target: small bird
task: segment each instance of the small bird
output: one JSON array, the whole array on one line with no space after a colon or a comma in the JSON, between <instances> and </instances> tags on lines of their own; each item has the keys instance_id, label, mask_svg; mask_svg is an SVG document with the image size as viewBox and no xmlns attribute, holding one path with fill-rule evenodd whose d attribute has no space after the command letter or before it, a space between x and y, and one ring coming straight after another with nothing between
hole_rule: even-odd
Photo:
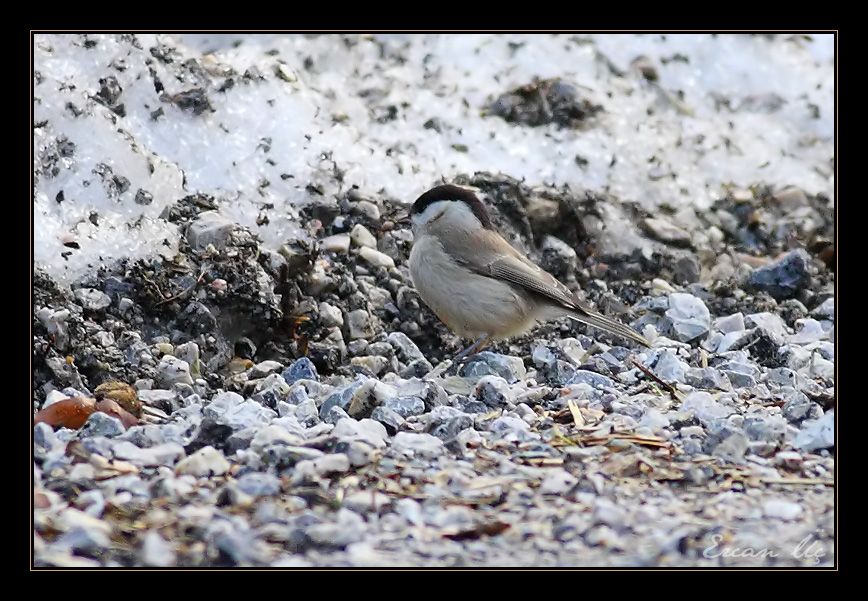
<instances>
[{"instance_id":1,"label":"small bird","mask_svg":"<svg viewBox=\"0 0 868 601\"><path fill-rule=\"evenodd\" d=\"M513 247L495 230L485 206L472 191L455 185L440 185L427 191L416 200L409 213L414 239L409 264L412 281L421 298L452 331L475 342L455 357L456 362L480 350L492 340L501 340L522 334L541 322L567 317L650 347L650 343L631 328L587 308L568 288Z\"/></svg>"}]
</instances>

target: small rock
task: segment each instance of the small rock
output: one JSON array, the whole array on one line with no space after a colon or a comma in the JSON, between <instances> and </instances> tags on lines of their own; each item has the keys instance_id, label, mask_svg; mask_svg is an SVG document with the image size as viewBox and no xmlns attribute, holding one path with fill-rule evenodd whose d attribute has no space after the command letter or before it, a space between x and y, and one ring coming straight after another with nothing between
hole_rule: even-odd
<instances>
[{"instance_id":1,"label":"small rock","mask_svg":"<svg viewBox=\"0 0 868 601\"><path fill-rule=\"evenodd\" d=\"M389 360L385 357L374 355L366 355L362 356L352 357L350 363L354 365L363 367L375 375L379 375L389 364Z\"/></svg>"},{"instance_id":2,"label":"small rock","mask_svg":"<svg viewBox=\"0 0 868 601\"><path fill-rule=\"evenodd\" d=\"M802 508L799 504L783 499L772 499L763 502L763 513L765 517L775 518L788 521L793 520L800 516L802 512Z\"/></svg>"},{"instance_id":3,"label":"small rock","mask_svg":"<svg viewBox=\"0 0 868 601\"><path fill-rule=\"evenodd\" d=\"M424 356L413 341L407 335L402 332L393 332L388 335L387 340L395 349L398 359L403 362L408 364L414 361L421 360L425 360Z\"/></svg>"},{"instance_id":4,"label":"small rock","mask_svg":"<svg viewBox=\"0 0 868 601\"><path fill-rule=\"evenodd\" d=\"M163 539L157 531L151 530L144 535L141 553L141 560L144 565L154 567L167 567L175 565L176 561L176 555L174 550L170 544Z\"/></svg>"},{"instance_id":5,"label":"small rock","mask_svg":"<svg viewBox=\"0 0 868 601\"><path fill-rule=\"evenodd\" d=\"M835 316L835 301L834 297L829 297L811 312L811 315L818 318L829 320L834 320Z\"/></svg>"},{"instance_id":6,"label":"small rock","mask_svg":"<svg viewBox=\"0 0 868 601\"><path fill-rule=\"evenodd\" d=\"M175 468L176 474L190 474L198 477L217 476L224 474L229 470L230 464L223 455L212 446L206 446L180 461Z\"/></svg>"},{"instance_id":7,"label":"small rock","mask_svg":"<svg viewBox=\"0 0 868 601\"><path fill-rule=\"evenodd\" d=\"M691 411L700 422L707 427L716 420L724 418L734 413L734 409L726 406L714 400L710 394L706 392L693 392L687 396L681 406L681 411Z\"/></svg>"},{"instance_id":8,"label":"small rock","mask_svg":"<svg viewBox=\"0 0 868 601\"><path fill-rule=\"evenodd\" d=\"M298 404L294 416L300 423L306 427L311 427L320 422L319 410L316 405L315 401L309 399Z\"/></svg>"},{"instance_id":9,"label":"small rock","mask_svg":"<svg viewBox=\"0 0 868 601\"><path fill-rule=\"evenodd\" d=\"M664 219L656 218L645 218L640 223L640 227L653 238L659 241L672 246L684 248L690 247L691 243L690 233Z\"/></svg>"},{"instance_id":10,"label":"small rock","mask_svg":"<svg viewBox=\"0 0 868 601\"><path fill-rule=\"evenodd\" d=\"M268 360L259 363L250 368L248 375L249 379L259 379L282 369L283 365L277 361Z\"/></svg>"},{"instance_id":11,"label":"small rock","mask_svg":"<svg viewBox=\"0 0 868 601\"><path fill-rule=\"evenodd\" d=\"M714 321L714 329L726 334L734 332L740 332L745 330L745 322L743 313L739 312L725 317L719 318Z\"/></svg>"},{"instance_id":12,"label":"small rock","mask_svg":"<svg viewBox=\"0 0 868 601\"><path fill-rule=\"evenodd\" d=\"M243 492L254 497L278 495L281 490L281 484L279 479L272 474L251 472L243 475L237 480L237 486Z\"/></svg>"},{"instance_id":13,"label":"small rock","mask_svg":"<svg viewBox=\"0 0 868 601\"><path fill-rule=\"evenodd\" d=\"M287 369L283 371L282 376L286 383L291 385L298 381L303 379L307 380L318 381L318 375L316 367L311 360L306 357L302 357L294 362Z\"/></svg>"},{"instance_id":14,"label":"small rock","mask_svg":"<svg viewBox=\"0 0 868 601\"><path fill-rule=\"evenodd\" d=\"M320 319L320 323L325 327L341 327L344 323L343 313L339 308L325 302L320 302L318 308Z\"/></svg>"},{"instance_id":15,"label":"small rock","mask_svg":"<svg viewBox=\"0 0 868 601\"><path fill-rule=\"evenodd\" d=\"M595 389L615 388L615 384L612 379L592 371L578 369L573 375L565 384L567 386L579 384L586 384Z\"/></svg>"},{"instance_id":16,"label":"small rock","mask_svg":"<svg viewBox=\"0 0 868 601\"><path fill-rule=\"evenodd\" d=\"M377 239L363 224L356 224L351 231L350 235L351 240L356 246L377 249Z\"/></svg>"},{"instance_id":17,"label":"small rock","mask_svg":"<svg viewBox=\"0 0 868 601\"><path fill-rule=\"evenodd\" d=\"M386 407L380 406L374 408L370 418L383 424L389 434L393 435L398 431L405 421L404 418L394 411Z\"/></svg>"},{"instance_id":18,"label":"small rock","mask_svg":"<svg viewBox=\"0 0 868 601\"><path fill-rule=\"evenodd\" d=\"M349 252L351 240L350 236L346 234L337 234L325 238L319 241L320 249L327 252L341 253L345 254Z\"/></svg>"},{"instance_id":19,"label":"small rock","mask_svg":"<svg viewBox=\"0 0 868 601\"><path fill-rule=\"evenodd\" d=\"M405 419L413 415L422 415L425 411L425 406L424 402L421 398L413 396L395 397L387 399L383 402L383 407L390 409Z\"/></svg>"},{"instance_id":20,"label":"small rock","mask_svg":"<svg viewBox=\"0 0 868 601\"><path fill-rule=\"evenodd\" d=\"M217 211L204 211L187 227L186 238L191 248L197 251L204 251L210 244L219 250L224 248L236 226L233 222L222 215Z\"/></svg>"},{"instance_id":21,"label":"small rock","mask_svg":"<svg viewBox=\"0 0 868 601\"><path fill-rule=\"evenodd\" d=\"M731 390L732 386L726 376L716 369L711 367L705 368L690 368L685 375L685 383L697 388L705 389Z\"/></svg>"},{"instance_id":22,"label":"small rock","mask_svg":"<svg viewBox=\"0 0 868 601\"><path fill-rule=\"evenodd\" d=\"M692 255L688 255L680 258L676 261L673 267L673 278L676 283L685 284L691 284L699 281L701 270L699 262L696 257Z\"/></svg>"},{"instance_id":23,"label":"small rock","mask_svg":"<svg viewBox=\"0 0 868 601\"><path fill-rule=\"evenodd\" d=\"M507 382L502 378L498 376L483 376L478 382L474 391L474 397L489 407L494 408L506 407L512 404L513 395Z\"/></svg>"},{"instance_id":24,"label":"small rock","mask_svg":"<svg viewBox=\"0 0 868 601\"><path fill-rule=\"evenodd\" d=\"M171 355L166 355L162 357L159 365L157 366L156 383L166 389L171 388L173 384L180 383L191 385L193 384L193 379L190 372L190 367L188 363Z\"/></svg>"},{"instance_id":25,"label":"small rock","mask_svg":"<svg viewBox=\"0 0 868 601\"><path fill-rule=\"evenodd\" d=\"M446 452L443 442L438 438L429 434L420 433L398 432L392 440L391 449L409 457L418 457L428 459L433 459L442 455Z\"/></svg>"},{"instance_id":26,"label":"small rock","mask_svg":"<svg viewBox=\"0 0 868 601\"><path fill-rule=\"evenodd\" d=\"M689 342L705 335L711 327L710 313L702 300L690 294L682 293L674 293L669 296L669 308L665 314L671 320L675 339L681 342Z\"/></svg>"},{"instance_id":27,"label":"small rock","mask_svg":"<svg viewBox=\"0 0 868 601\"><path fill-rule=\"evenodd\" d=\"M835 444L835 433L834 410L829 410L818 420L802 422L802 427L793 442L793 446L804 451L811 452L822 449L834 448Z\"/></svg>"},{"instance_id":28,"label":"small rock","mask_svg":"<svg viewBox=\"0 0 868 601\"><path fill-rule=\"evenodd\" d=\"M121 420L104 413L97 411L89 416L79 433L79 438L86 438L98 436L109 438L121 435L125 432L125 428Z\"/></svg>"},{"instance_id":29,"label":"small rock","mask_svg":"<svg viewBox=\"0 0 868 601\"><path fill-rule=\"evenodd\" d=\"M365 309L358 309L350 312L347 316L347 322L349 335L351 340L367 338L374 335L374 331L370 321L370 316Z\"/></svg>"},{"instance_id":30,"label":"small rock","mask_svg":"<svg viewBox=\"0 0 868 601\"><path fill-rule=\"evenodd\" d=\"M545 477L540 486L540 492L543 494L561 495L566 493L577 484L578 479L567 471L562 469L554 469Z\"/></svg>"},{"instance_id":31,"label":"small rock","mask_svg":"<svg viewBox=\"0 0 868 601\"><path fill-rule=\"evenodd\" d=\"M391 268L395 267L394 260L389 256L373 248L367 247L362 247L359 252L360 257L370 264L378 267Z\"/></svg>"},{"instance_id":32,"label":"small rock","mask_svg":"<svg viewBox=\"0 0 868 601\"><path fill-rule=\"evenodd\" d=\"M111 298L106 294L99 290L91 288L78 288L73 294L83 309L90 311L102 311L111 305Z\"/></svg>"},{"instance_id":33,"label":"small rock","mask_svg":"<svg viewBox=\"0 0 868 601\"><path fill-rule=\"evenodd\" d=\"M811 277L808 269L810 258L804 249L797 249L788 253L783 257L773 263L755 270L748 278L747 283L751 288L766 292L778 301L796 296L799 290L806 287L810 284Z\"/></svg>"},{"instance_id":34,"label":"small rock","mask_svg":"<svg viewBox=\"0 0 868 601\"><path fill-rule=\"evenodd\" d=\"M384 426L378 422L374 420L366 418L358 421L351 418L346 418L338 421L331 435L339 439L354 440L361 440L369 443L378 448L385 448L388 435Z\"/></svg>"},{"instance_id":35,"label":"small rock","mask_svg":"<svg viewBox=\"0 0 868 601\"><path fill-rule=\"evenodd\" d=\"M340 473L347 472L350 467L349 457L342 453L333 453L314 459L312 463L316 473L323 476L334 473Z\"/></svg>"},{"instance_id":36,"label":"small rock","mask_svg":"<svg viewBox=\"0 0 868 601\"><path fill-rule=\"evenodd\" d=\"M511 384L518 382L526 376L526 369L521 358L498 354L488 351L483 351L473 356L461 369L461 376L478 379L486 375L494 375L499 376Z\"/></svg>"}]
</instances>

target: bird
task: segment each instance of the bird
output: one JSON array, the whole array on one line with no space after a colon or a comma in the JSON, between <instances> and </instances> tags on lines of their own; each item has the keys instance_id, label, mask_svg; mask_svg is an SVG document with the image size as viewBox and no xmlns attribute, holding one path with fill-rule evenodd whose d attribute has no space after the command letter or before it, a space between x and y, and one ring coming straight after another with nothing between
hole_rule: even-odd
<instances>
[{"instance_id":1,"label":"bird","mask_svg":"<svg viewBox=\"0 0 868 601\"><path fill-rule=\"evenodd\" d=\"M454 357L455 363L481 350L491 342L508 339L525 333L540 323L566 317L649 347L649 341L628 326L592 310L561 282L507 242L497 231L484 204L472 190L451 183L432 187L416 199L404 221L410 221L414 239L409 260L411 281L423 302L455 333L474 342Z\"/></svg>"}]
</instances>

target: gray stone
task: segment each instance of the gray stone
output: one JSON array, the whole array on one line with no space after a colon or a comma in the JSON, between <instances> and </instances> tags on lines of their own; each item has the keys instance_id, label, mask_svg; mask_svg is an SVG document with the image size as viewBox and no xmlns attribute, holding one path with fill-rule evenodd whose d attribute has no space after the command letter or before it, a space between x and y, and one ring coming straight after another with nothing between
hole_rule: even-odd
<instances>
[{"instance_id":1,"label":"gray stone","mask_svg":"<svg viewBox=\"0 0 868 601\"><path fill-rule=\"evenodd\" d=\"M711 367L705 368L692 368L688 369L685 375L685 383L697 388L706 389L731 390L732 387L727 377L718 370Z\"/></svg>"},{"instance_id":2,"label":"gray stone","mask_svg":"<svg viewBox=\"0 0 868 601\"><path fill-rule=\"evenodd\" d=\"M727 461L734 462L738 462L742 461L748 448L748 439L743 433L734 432L713 448L713 454Z\"/></svg>"},{"instance_id":3,"label":"gray stone","mask_svg":"<svg viewBox=\"0 0 868 601\"><path fill-rule=\"evenodd\" d=\"M85 438L99 436L110 438L123 434L125 430L123 423L118 419L102 412L95 412L89 416L87 420L79 432L79 438Z\"/></svg>"},{"instance_id":4,"label":"gray stone","mask_svg":"<svg viewBox=\"0 0 868 601\"><path fill-rule=\"evenodd\" d=\"M811 312L811 315L817 318L835 321L834 320L835 316L835 297L830 297L825 300Z\"/></svg>"},{"instance_id":5,"label":"gray stone","mask_svg":"<svg viewBox=\"0 0 868 601\"><path fill-rule=\"evenodd\" d=\"M783 499L769 499L763 503L763 515L766 517L779 519L787 521L794 520L800 516L803 512L802 508L799 504Z\"/></svg>"},{"instance_id":6,"label":"gray stone","mask_svg":"<svg viewBox=\"0 0 868 601\"><path fill-rule=\"evenodd\" d=\"M164 355L157 367L157 372L155 380L158 385L166 389L170 388L177 383L192 385L193 381L190 371L190 367L188 363L171 355Z\"/></svg>"},{"instance_id":7,"label":"gray stone","mask_svg":"<svg viewBox=\"0 0 868 601\"><path fill-rule=\"evenodd\" d=\"M393 411L403 418L407 418L414 415L422 415L425 411L425 406L424 402L421 398L414 396L400 396L387 399L383 402L383 407L387 408Z\"/></svg>"},{"instance_id":8,"label":"gray stone","mask_svg":"<svg viewBox=\"0 0 868 601\"><path fill-rule=\"evenodd\" d=\"M782 408L782 414L790 423L799 423L810 416L813 404L806 395L798 391L793 391L789 396Z\"/></svg>"},{"instance_id":9,"label":"gray stone","mask_svg":"<svg viewBox=\"0 0 868 601\"><path fill-rule=\"evenodd\" d=\"M474 395L476 399L482 402L487 406L493 408L507 407L513 405L513 394L506 380L498 376L483 376L477 384L474 391Z\"/></svg>"},{"instance_id":10,"label":"gray stone","mask_svg":"<svg viewBox=\"0 0 868 601\"><path fill-rule=\"evenodd\" d=\"M164 540L156 530L150 530L144 535L141 553L141 560L144 565L151 567L168 567L176 564L176 555L174 550L170 544Z\"/></svg>"},{"instance_id":11,"label":"gray stone","mask_svg":"<svg viewBox=\"0 0 868 601\"><path fill-rule=\"evenodd\" d=\"M520 358L498 354L488 351L483 351L471 357L469 361L461 368L461 375L468 378L477 379L487 375L494 375L499 376L512 384L526 377L526 370L523 362Z\"/></svg>"},{"instance_id":12,"label":"gray stone","mask_svg":"<svg viewBox=\"0 0 868 601\"><path fill-rule=\"evenodd\" d=\"M745 320L748 327L757 327L771 335L776 340L783 340L787 334L786 325L781 317L776 314L768 312L762 312L747 315Z\"/></svg>"},{"instance_id":13,"label":"gray stone","mask_svg":"<svg viewBox=\"0 0 868 601\"><path fill-rule=\"evenodd\" d=\"M684 248L691 246L691 238L688 232L666 220L658 218L646 218L640 221L640 227L649 235L653 238L668 245Z\"/></svg>"},{"instance_id":14,"label":"gray stone","mask_svg":"<svg viewBox=\"0 0 868 601\"><path fill-rule=\"evenodd\" d=\"M402 332L393 332L388 335L387 340L395 349L398 359L404 363L408 364L414 361L423 360L427 360L417 346L407 335Z\"/></svg>"},{"instance_id":15,"label":"gray stone","mask_svg":"<svg viewBox=\"0 0 868 601\"><path fill-rule=\"evenodd\" d=\"M290 387L286 382L281 374L272 373L268 376L257 383L255 391L251 398L256 402L271 409L277 409L279 403L285 402L289 396L290 392Z\"/></svg>"},{"instance_id":16,"label":"gray stone","mask_svg":"<svg viewBox=\"0 0 868 601\"><path fill-rule=\"evenodd\" d=\"M684 382L686 373L689 368L688 364L678 358L676 354L670 350L666 349L662 349L657 352L656 362L653 365L654 373L663 380L667 382Z\"/></svg>"},{"instance_id":17,"label":"gray stone","mask_svg":"<svg viewBox=\"0 0 868 601\"><path fill-rule=\"evenodd\" d=\"M385 427L377 421L370 419L364 419L357 421L351 418L346 418L337 422L335 427L331 434L336 438L348 441L353 440L361 440L367 442L377 448L385 448L388 437Z\"/></svg>"},{"instance_id":18,"label":"gray stone","mask_svg":"<svg viewBox=\"0 0 868 601\"><path fill-rule=\"evenodd\" d=\"M341 309L325 302L320 302L318 309L320 317L320 323L325 327L339 327L343 326L344 322L343 314Z\"/></svg>"},{"instance_id":19,"label":"gray stone","mask_svg":"<svg viewBox=\"0 0 868 601\"><path fill-rule=\"evenodd\" d=\"M186 232L186 239L191 248L196 251L205 250L209 244L219 250L225 246L236 226L233 222L222 215L217 211L204 211L198 215L198 218L189 225Z\"/></svg>"},{"instance_id":20,"label":"gray stone","mask_svg":"<svg viewBox=\"0 0 868 601\"><path fill-rule=\"evenodd\" d=\"M243 492L254 497L278 495L281 490L281 484L279 479L272 474L251 472L245 474L238 478L237 483L237 487Z\"/></svg>"},{"instance_id":21,"label":"gray stone","mask_svg":"<svg viewBox=\"0 0 868 601\"><path fill-rule=\"evenodd\" d=\"M346 455L352 467L360 467L371 464L376 458L378 453L374 447L368 443L361 440L352 440L345 442L340 442L335 447L335 451Z\"/></svg>"},{"instance_id":22,"label":"gray stone","mask_svg":"<svg viewBox=\"0 0 868 601\"><path fill-rule=\"evenodd\" d=\"M391 268L395 267L394 260L386 254L379 251L374 248L362 247L359 251L359 256L368 263L377 267Z\"/></svg>"},{"instance_id":23,"label":"gray stone","mask_svg":"<svg viewBox=\"0 0 868 601\"><path fill-rule=\"evenodd\" d=\"M707 426L717 420L725 418L735 412L735 410L714 400L710 394L706 392L693 392L687 396L681 406L681 411L690 411L702 424Z\"/></svg>"},{"instance_id":24,"label":"gray stone","mask_svg":"<svg viewBox=\"0 0 868 601\"><path fill-rule=\"evenodd\" d=\"M745 322L743 313L739 312L734 314L714 320L714 329L726 334L745 330Z\"/></svg>"},{"instance_id":25,"label":"gray stone","mask_svg":"<svg viewBox=\"0 0 868 601\"><path fill-rule=\"evenodd\" d=\"M346 318L349 336L351 340L368 338L374 334L374 331L370 321L370 317L368 313L365 309L357 309L349 313Z\"/></svg>"},{"instance_id":26,"label":"gray stone","mask_svg":"<svg viewBox=\"0 0 868 601\"><path fill-rule=\"evenodd\" d=\"M822 449L834 448L835 444L835 431L834 410L830 410L817 420L803 422L801 429L794 439L793 444L795 447L804 451L811 452Z\"/></svg>"},{"instance_id":27,"label":"gray stone","mask_svg":"<svg viewBox=\"0 0 868 601\"><path fill-rule=\"evenodd\" d=\"M702 300L690 294L682 293L674 293L669 295L669 308L665 314L672 322L673 337L680 342L689 342L707 334L711 326L710 313Z\"/></svg>"},{"instance_id":28,"label":"gray stone","mask_svg":"<svg viewBox=\"0 0 868 601\"><path fill-rule=\"evenodd\" d=\"M230 464L222 454L211 446L206 446L180 461L175 468L176 474L188 474L200 477L217 476L224 474L229 470Z\"/></svg>"},{"instance_id":29,"label":"gray stone","mask_svg":"<svg viewBox=\"0 0 868 601\"><path fill-rule=\"evenodd\" d=\"M361 517L348 509L342 508L337 513L337 522L315 524L306 528L305 534L313 544L329 547L345 547L350 544L361 541L364 537L365 531L364 523Z\"/></svg>"},{"instance_id":30,"label":"gray stone","mask_svg":"<svg viewBox=\"0 0 868 601\"><path fill-rule=\"evenodd\" d=\"M754 377L739 371L727 370L723 370L723 374L727 377L731 384L735 388L751 388L756 385L756 381Z\"/></svg>"},{"instance_id":31,"label":"gray stone","mask_svg":"<svg viewBox=\"0 0 868 601\"><path fill-rule=\"evenodd\" d=\"M558 468L550 471L540 485L540 492L544 494L561 495L566 493L575 486L579 482L577 478L565 470Z\"/></svg>"},{"instance_id":32,"label":"gray stone","mask_svg":"<svg viewBox=\"0 0 868 601\"><path fill-rule=\"evenodd\" d=\"M351 240L350 236L346 234L337 234L324 238L319 241L319 246L322 251L329 252L340 253L345 254L349 252Z\"/></svg>"},{"instance_id":33,"label":"gray stone","mask_svg":"<svg viewBox=\"0 0 868 601\"><path fill-rule=\"evenodd\" d=\"M491 422L488 427L489 431L493 433L496 437L507 441L522 442L539 439L539 435L530 431L529 426L526 422L518 418L510 416L503 416Z\"/></svg>"},{"instance_id":34,"label":"gray stone","mask_svg":"<svg viewBox=\"0 0 868 601\"><path fill-rule=\"evenodd\" d=\"M174 465L177 461L185 456L184 448L180 444L171 442L160 444L144 449L138 447L132 443L127 441L119 441L114 444L112 449L115 457L132 463L139 466L154 466L165 465L170 466Z\"/></svg>"},{"instance_id":35,"label":"gray stone","mask_svg":"<svg viewBox=\"0 0 868 601\"><path fill-rule=\"evenodd\" d=\"M259 363L250 368L248 375L249 379L253 380L256 379L263 378L268 375L283 369L283 365L277 361L267 360Z\"/></svg>"},{"instance_id":36,"label":"gray stone","mask_svg":"<svg viewBox=\"0 0 868 601\"><path fill-rule=\"evenodd\" d=\"M278 425L272 424L259 429L250 444L250 448L256 452L260 452L265 448L277 444L292 446L298 446L304 444L304 438L297 434L291 433Z\"/></svg>"},{"instance_id":37,"label":"gray stone","mask_svg":"<svg viewBox=\"0 0 868 601\"><path fill-rule=\"evenodd\" d=\"M329 424L336 425L340 420L345 419L352 419L341 406L333 406L328 410L323 418L324 422Z\"/></svg>"},{"instance_id":38,"label":"gray stone","mask_svg":"<svg viewBox=\"0 0 868 601\"><path fill-rule=\"evenodd\" d=\"M302 357L294 362L287 369L283 371L282 376L287 384L291 385L296 382L303 379L317 381L319 377L316 368L311 360L306 357Z\"/></svg>"},{"instance_id":39,"label":"gray stone","mask_svg":"<svg viewBox=\"0 0 868 601\"><path fill-rule=\"evenodd\" d=\"M391 447L393 451L397 452L409 457L416 457L428 459L433 459L443 455L446 451L443 442L436 437L429 434L420 433L398 432L392 440Z\"/></svg>"},{"instance_id":40,"label":"gray stone","mask_svg":"<svg viewBox=\"0 0 868 601\"><path fill-rule=\"evenodd\" d=\"M586 384L595 389L600 389L615 388L615 383L611 378L588 370L578 369L569 380L564 385Z\"/></svg>"},{"instance_id":41,"label":"gray stone","mask_svg":"<svg viewBox=\"0 0 868 601\"><path fill-rule=\"evenodd\" d=\"M764 291L777 300L795 297L800 289L807 287L810 283L811 277L808 269L810 262L810 258L804 249L797 249L788 253L780 259L768 265L753 271L747 280L747 285L756 290Z\"/></svg>"},{"instance_id":42,"label":"gray stone","mask_svg":"<svg viewBox=\"0 0 868 601\"><path fill-rule=\"evenodd\" d=\"M401 427L405 421L403 417L394 411L384 406L377 406L373 411L370 418L383 424L389 434L394 435Z\"/></svg>"},{"instance_id":43,"label":"gray stone","mask_svg":"<svg viewBox=\"0 0 868 601\"><path fill-rule=\"evenodd\" d=\"M300 423L306 427L310 427L315 425L320 422L320 418L319 411L315 403L312 399L308 399L297 406L295 413L295 417Z\"/></svg>"},{"instance_id":44,"label":"gray stone","mask_svg":"<svg viewBox=\"0 0 868 601\"><path fill-rule=\"evenodd\" d=\"M83 309L90 311L101 311L107 308L111 305L111 298L106 294L99 290L91 288L79 288L74 291L74 296Z\"/></svg>"},{"instance_id":45,"label":"gray stone","mask_svg":"<svg viewBox=\"0 0 868 601\"><path fill-rule=\"evenodd\" d=\"M362 247L377 248L377 239L363 224L356 224L350 232L350 239L355 246Z\"/></svg>"}]
</instances>

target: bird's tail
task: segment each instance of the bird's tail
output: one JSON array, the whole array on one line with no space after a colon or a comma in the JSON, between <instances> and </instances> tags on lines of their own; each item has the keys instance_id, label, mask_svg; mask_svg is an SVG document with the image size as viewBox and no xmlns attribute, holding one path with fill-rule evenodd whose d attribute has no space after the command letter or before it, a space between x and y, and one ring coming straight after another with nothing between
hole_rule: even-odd
<instances>
[{"instance_id":1,"label":"bird's tail","mask_svg":"<svg viewBox=\"0 0 868 601\"><path fill-rule=\"evenodd\" d=\"M580 322L633 341L650 348L651 344L650 342L630 327L600 314L589 310L571 312L567 315L573 319Z\"/></svg>"}]
</instances>

